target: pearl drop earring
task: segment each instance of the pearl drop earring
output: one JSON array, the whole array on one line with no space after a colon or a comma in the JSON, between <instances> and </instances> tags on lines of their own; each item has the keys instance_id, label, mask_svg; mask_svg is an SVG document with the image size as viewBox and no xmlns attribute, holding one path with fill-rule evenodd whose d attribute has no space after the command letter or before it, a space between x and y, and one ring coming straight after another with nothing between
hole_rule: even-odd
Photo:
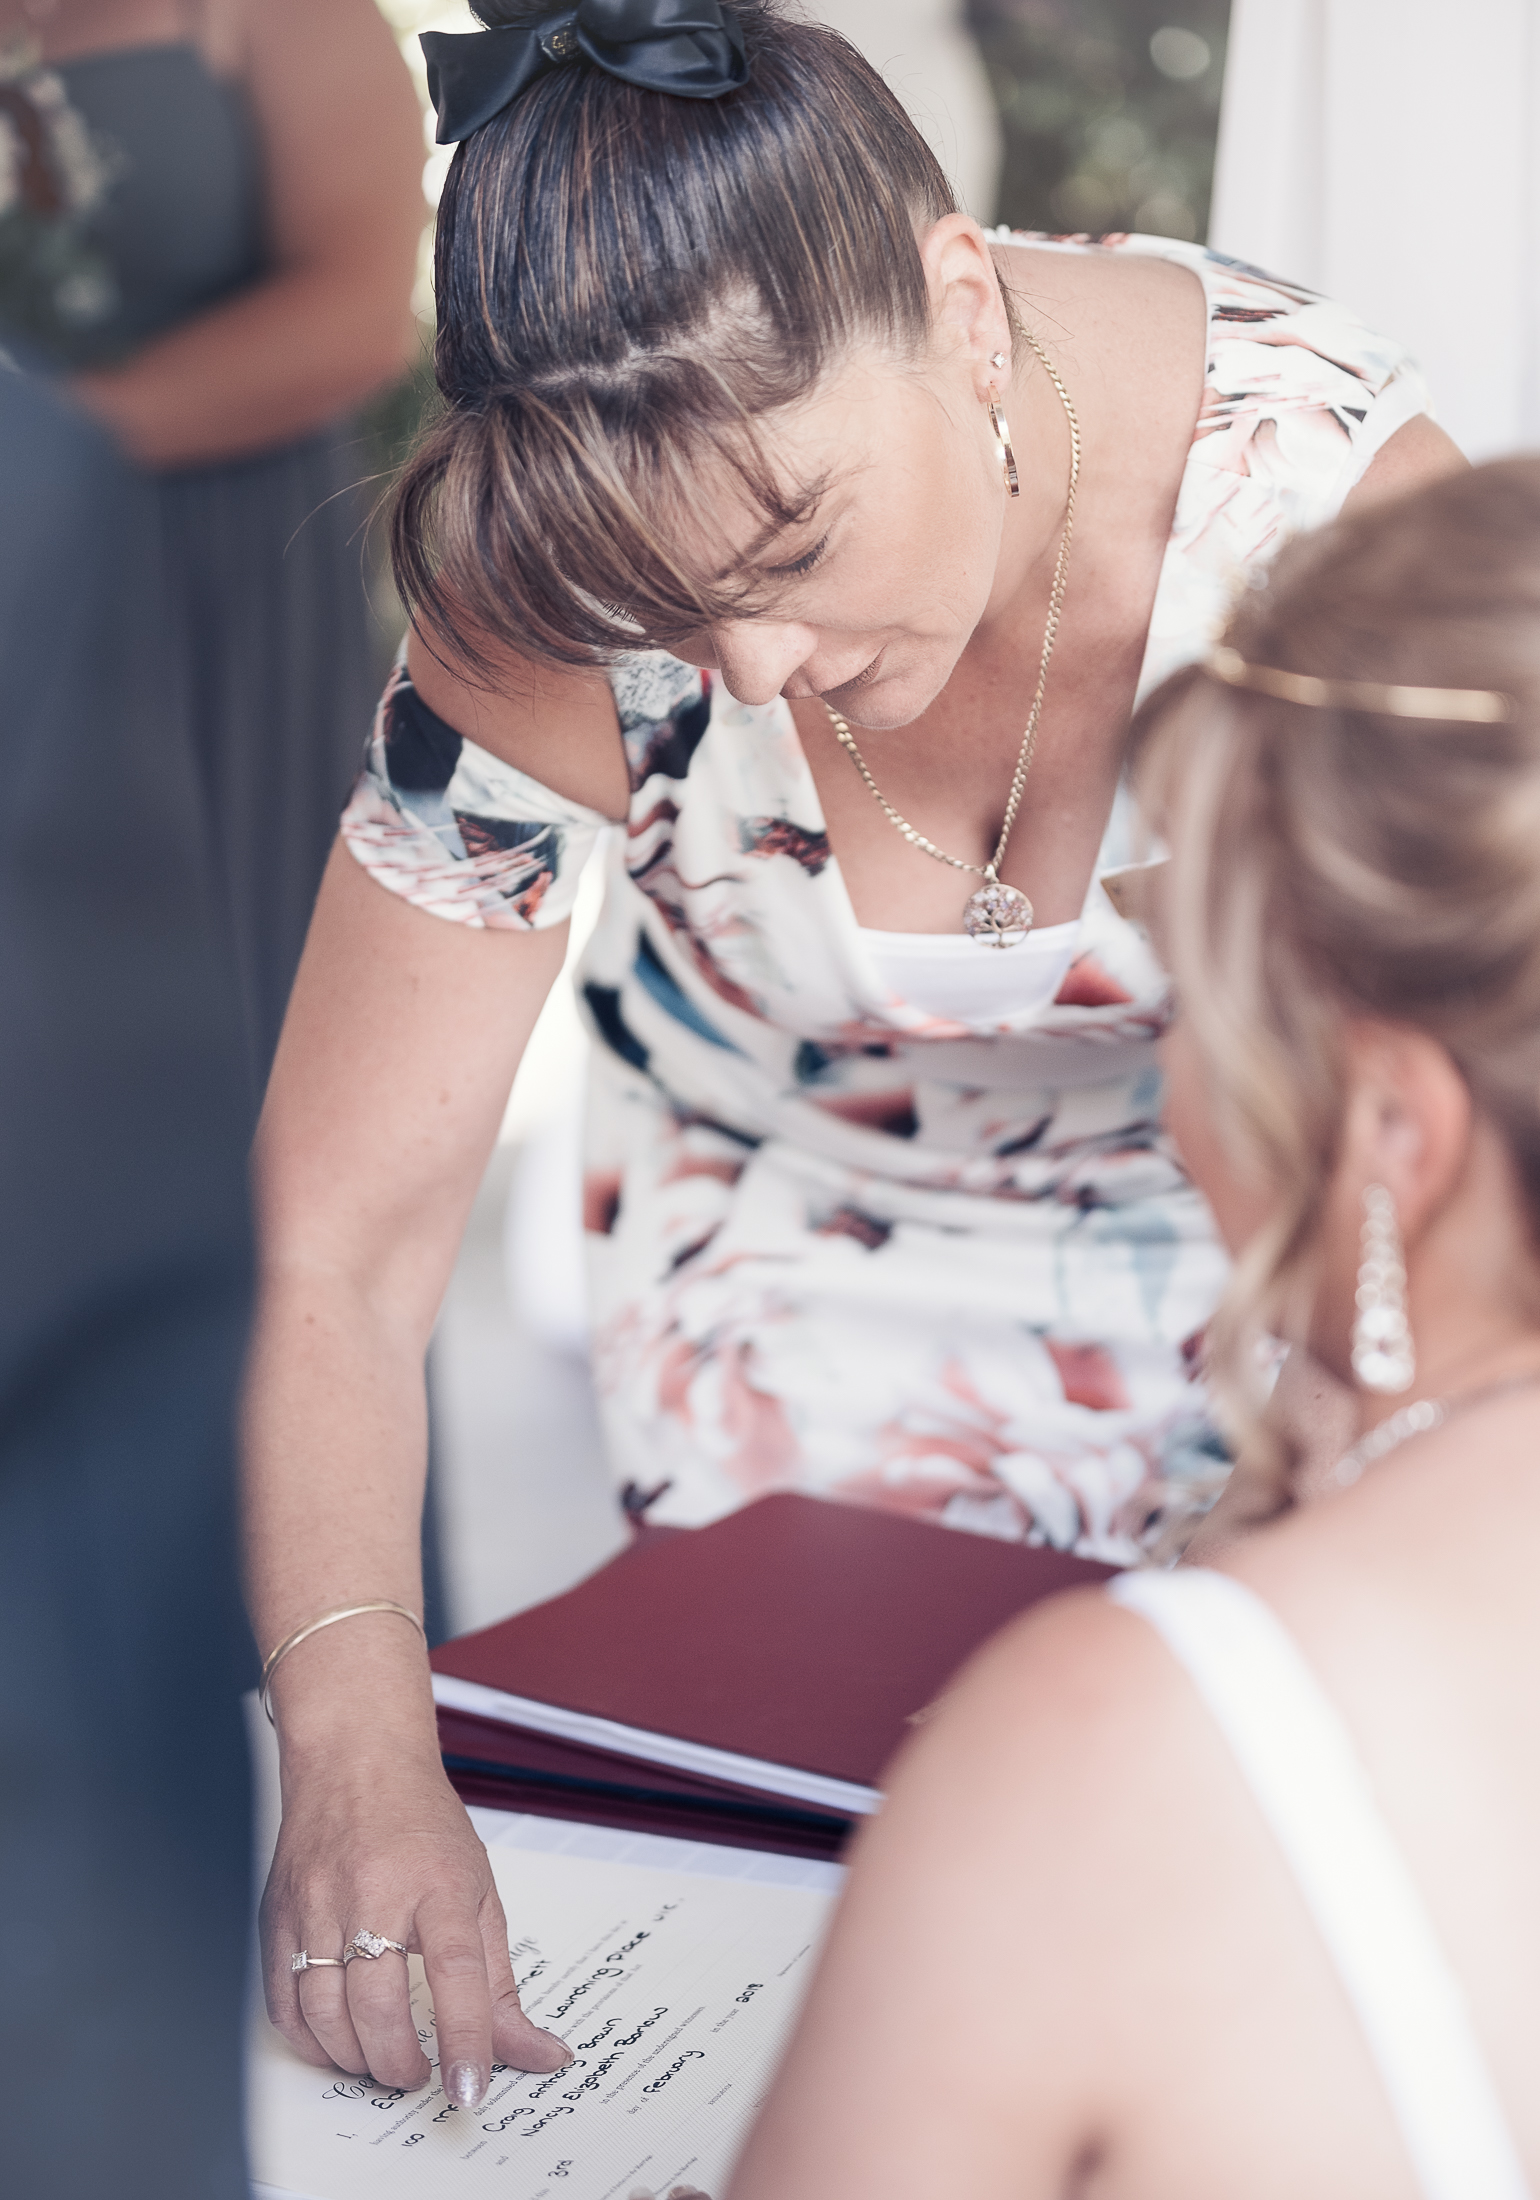
<instances>
[{"instance_id":1,"label":"pearl drop earring","mask_svg":"<svg viewBox=\"0 0 1540 2200\"><path fill-rule=\"evenodd\" d=\"M1355 1298L1356 1310L1352 1334L1351 1359L1356 1378L1367 1389L1385 1395L1400 1394L1412 1386L1417 1363L1408 1317L1404 1256L1395 1203L1387 1187L1373 1182L1364 1189L1361 1255Z\"/></svg>"}]
</instances>

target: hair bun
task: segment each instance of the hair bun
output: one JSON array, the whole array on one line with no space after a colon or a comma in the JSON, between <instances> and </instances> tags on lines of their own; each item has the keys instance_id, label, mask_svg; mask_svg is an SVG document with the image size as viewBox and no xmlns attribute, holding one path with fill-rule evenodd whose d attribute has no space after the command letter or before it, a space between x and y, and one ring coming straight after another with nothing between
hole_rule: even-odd
<instances>
[{"instance_id":1,"label":"hair bun","mask_svg":"<svg viewBox=\"0 0 1540 2200\"><path fill-rule=\"evenodd\" d=\"M539 79L564 66L583 61L637 88L683 98L715 99L742 87L750 76L742 33L731 11L715 0L580 0L576 8L469 34L423 33L419 39L427 64L429 94L438 118L437 143L458 143L496 116Z\"/></svg>"}]
</instances>

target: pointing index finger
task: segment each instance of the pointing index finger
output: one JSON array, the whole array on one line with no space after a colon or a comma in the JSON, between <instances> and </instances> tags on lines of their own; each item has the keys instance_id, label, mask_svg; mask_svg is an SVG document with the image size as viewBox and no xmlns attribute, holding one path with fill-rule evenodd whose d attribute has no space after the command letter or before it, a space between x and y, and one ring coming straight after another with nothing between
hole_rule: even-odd
<instances>
[{"instance_id":1,"label":"pointing index finger","mask_svg":"<svg viewBox=\"0 0 1540 2200\"><path fill-rule=\"evenodd\" d=\"M464 1897L444 1895L428 1899L418 1910L416 1932L434 2005L442 2081L447 2099L465 2108L478 2107L490 2084L493 2039L492 2002L485 1951L474 1902Z\"/></svg>"},{"instance_id":2,"label":"pointing index finger","mask_svg":"<svg viewBox=\"0 0 1540 2200\"><path fill-rule=\"evenodd\" d=\"M561 2069L574 2058L571 2049L557 2035L537 2026L523 2010L511 1962L506 1916L494 1886L481 1901L479 1919L492 2001L493 2043L496 2061L518 2069L545 2072Z\"/></svg>"}]
</instances>

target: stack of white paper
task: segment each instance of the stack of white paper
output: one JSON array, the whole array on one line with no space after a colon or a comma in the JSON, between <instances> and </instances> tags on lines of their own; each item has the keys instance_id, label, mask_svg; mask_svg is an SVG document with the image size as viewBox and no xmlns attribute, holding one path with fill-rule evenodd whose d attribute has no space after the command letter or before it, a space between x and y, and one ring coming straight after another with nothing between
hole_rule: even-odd
<instances>
[{"instance_id":1,"label":"stack of white paper","mask_svg":"<svg viewBox=\"0 0 1540 2200\"><path fill-rule=\"evenodd\" d=\"M514 1966L526 2011L572 2046L576 2061L555 2076L498 2071L482 2108L470 2113L446 2101L437 2077L432 2009L419 1961L411 1962L413 2008L435 2078L411 2095L302 2064L260 2015L254 2021L250 2068L250 2146L258 2196L303 2195L305 2200L480 2200L621 2200L686 2182L718 2196L771 2076L806 1987L841 1874L834 1865L477 1811L513 1936Z\"/></svg>"}]
</instances>

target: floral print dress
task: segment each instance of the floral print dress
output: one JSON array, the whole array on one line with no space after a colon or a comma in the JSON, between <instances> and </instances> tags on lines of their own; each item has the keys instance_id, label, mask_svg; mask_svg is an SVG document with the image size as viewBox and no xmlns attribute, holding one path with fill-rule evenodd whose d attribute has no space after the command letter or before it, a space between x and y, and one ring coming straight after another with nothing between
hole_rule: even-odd
<instances>
[{"instance_id":1,"label":"floral print dress","mask_svg":"<svg viewBox=\"0 0 1540 2200\"><path fill-rule=\"evenodd\" d=\"M770 1490L799 1489L1127 1562L1171 1516L1211 1501L1225 1477L1225 1453L1206 1416L1198 1344L1226 1274L1209 1215L1162 1134L1155 1043L1168 1011L1168 982L1140 928L1119 915L1100 878L1139 857L1126 795L1115 803L1068 972L1050 1004L977 1022L929 1015L884 987L852 910L788 705L742 706L699 669L653 651L622 660L612 676L632 788L628 821L609 839L606 905L579 980L592 1036L585 1188L596 1376L615 1476L653 1521L700 1524ZM1206 386L1155 599L1139 693L1206 650L1239 587L1294 533L1328 521L1389 434L1429 405L1413 362L1338 306L1192 245L1130 236L1093 249L1156 254L1193 269L1210 311ZM399 669L385 694L343 831L355 855L384 886L449 922L517 928L559 924L605 822L461 738L428 711Z\"/></svg>"}]
</instances>

